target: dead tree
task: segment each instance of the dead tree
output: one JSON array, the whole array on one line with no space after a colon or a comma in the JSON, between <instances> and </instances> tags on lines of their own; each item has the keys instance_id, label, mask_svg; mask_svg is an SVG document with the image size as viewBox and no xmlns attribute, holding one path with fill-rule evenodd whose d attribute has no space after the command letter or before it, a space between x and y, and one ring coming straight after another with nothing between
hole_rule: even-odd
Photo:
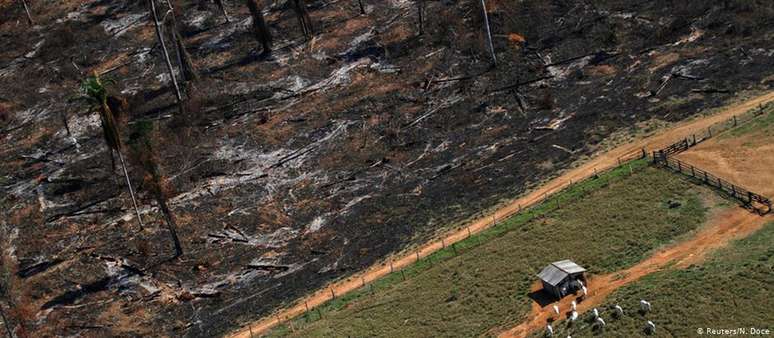
<instances>
[{"instance_id":1,"label":"dead tree","mask_svg":"<svg viewBox=\"0 0 774 338\"><path fill-rule=\"evenodd\" d=\"M258 4L256 0L245 0L252 17L252 22L255 38L262 46L263 50L261 54L266 55L271 53L272 36L264 19L262 10L262 6Z\"/></svg>"},{"instance_id":2,"label":"dead tree","mask_svg":"<svg viewBox=\"0 0 774 338\"><path fill-rule=\"evenodd\" d=\"M419 34L419 35L423 35L424 33L424 14L425 0L416 0L416 2L418 13Z\"/></svg>"},{"instance_id":3,"label":"dead tree","mask_svg":"<svg viewBox=\"0 0 774 338\"><path fill-rule=\"evenodd\" d=\"M186 48L185 43L180 33L177 23L175 9L173 8L171 0L167 0L167 4L169 9L170 17L169 25L171 26L172 36L174 40L177 59L183 85L186 89L186 94L190 97L190 86L199 79L199 75L193 64L192 59Z\"/></svg>"},{"instance_id":4,"label":"dead tree","mask_svg":"<svg viewBox=\"0 0 774 338\"><path fill-rule=\"evenodd\" d=\"M482 7L485 25L486 27L486 32L488 40L488 46L491 54L493 65L495 68L497 64L497 62L496 57L493 45L490 25L485 0L481 0Z\"/></svg>"},{"instance_id":5,"label":"dead tree","mask_svg":"<svg viewBox=\"0 0 774 338\"><path fill-rule=\"evenodd\" d=\"M298 19L304 35L306 39L311 38L313 34L313 30L312 21L310 17L306 8L305 0L292 0L293 9Z\"/></svg>"},{"instance_id":6,"label":"dead tree","mask_svg":"<svg viewBox=\"0 0 774 338\"><path fill-rule=\"evenodd\" d=\"M174 87L176 100L182 113L183 99L169 54L166 45L163 35L162 27L155 4L155 0L148 0L156 33L157 39L161 47L171 81Z\"/></svg>"},{"instance_id":7,"label":"dead tree","mask_svg":"<svg viewBox=\"0 0 774 338\"><path fill-rule=\"evenodd\" d=\"M8 338L13 338L14 336L10 326L10 323L5 315L5 313L1 302L0 304L0 319L2 319L4 327L6 328L6 330Z\"/></svg>"},{"instance_id":8,"label":"dead tree","mask_svg":"<svg viewBox=\"0 0 774 338\"><path fill-rule=\"evenodd\" d=\"M214 1L221 11L226 21L226 23L230 23L230 19L223 2L223 0L214 0Z\"/></svg>"},{"instance_id":9,"label":"dead tree","mask_svg":"<svg viewBox=\"0 0 774 338\"><path fill-rule=\"evenodd\" d=\"M157 157L152 144L151 130L153 126L148 124L152 122L139 123L135 125L135 129L130 137L131 153L131 159L145 171L143 187L146 188L157 203L162 213L174 247L175 253L174 258L181 256L183 251L177 232L176 218L168 206L167 202L169 189L165 178L161 171Z\"/></svg>"},{"instance_id":10,"label":"dead tree","mask_svg":"<svg viewBox=\"0 0 774 338\"><path fill-rule=\"evenodd\" d=\"M358 0L358 2L360 10L361 15L365 15L366 13L364 5L362 0Z\"/></svg>"},{"instance_id":11,"label":"dead tree","mask_svg":"<svg viewBox=\"0 0 774 338\"><path fill-rule=\"evenodd\" d=\"M21 0L21 2L26 13L27 18L30 26L34 26L34 22L31 15L28 4L27 4L26 0Z\"/></svg>"}]
</instances>

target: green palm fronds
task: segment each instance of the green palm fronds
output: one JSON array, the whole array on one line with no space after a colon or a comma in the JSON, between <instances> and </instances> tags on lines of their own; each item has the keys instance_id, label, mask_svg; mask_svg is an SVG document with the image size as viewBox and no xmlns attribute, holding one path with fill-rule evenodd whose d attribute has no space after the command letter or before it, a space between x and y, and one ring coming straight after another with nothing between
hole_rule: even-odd
<instances>
[{"instance_id":1,"label":"green palm fronds","mask_svg":"<svg viewBox=\"0 0 774 338\"><path fill-rule=\"evenodd\" d=\"M92 109L97 110L100 115L104 138L108 146L112 149L117 150L121 150L121 142L115 117L111 108L108 102L109 95L98 74L95 71L94 76L88 78L82 82L81 87L82 97L92 105Z\"/></svg>"}]
</instances>

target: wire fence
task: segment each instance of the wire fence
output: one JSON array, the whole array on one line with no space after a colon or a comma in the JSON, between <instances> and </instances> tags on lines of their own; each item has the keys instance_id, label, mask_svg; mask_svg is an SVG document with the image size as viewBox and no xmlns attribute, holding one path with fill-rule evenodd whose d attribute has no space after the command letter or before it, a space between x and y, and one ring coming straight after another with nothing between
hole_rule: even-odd
<instances>
[{"instance_id":1,"label":"wire fence","mask_svg":"<svg viewBox=\"0 0 774 338\"><path fill-rule=\"evenodd\" d=\"M274 321L262 327L276 327L287 321L286 330L295 331L305 323L322 319L325 312L336 310L351 300L359 297L365 293L373 293L379 288L403 281L424 271L445 260L472 249L489 239L509 229L502 220L523 217L526 222L561 208L565 204L582 198L592 191L595 184L603 185L617 175L606 175L614 170L621 170L624 176L633 174L635 170L646 166L648 161L693 177L726 193L761 213L768 213L771 209L771 201L765 197L733 184L706 171L671 157L699 144L724 131L750 121L764 112L763 105L758 108L712 126L702 133L691 135L665 148L648 153L647 148L635 149L620 156L615 163L603 168L593 168L594 174L580 181L570 181L555 186L539 196L505 212L497 213L487 216L483 213L474 214L476 218L492 217L485 226L474 228L467 226L457 226L453 235L446 235L421 248L399 254L395 257L381 262L384 273L372 274L367 279L363 274L350 277L345 280L334 283L314 295L327 294L322 302L311 303L304 301L295 307L301 311L286 311L282 314L273 314ZM252 326L247 325L252 337ZM266 332L255 332L258 336Z\"/></svg>"}]
</instances>

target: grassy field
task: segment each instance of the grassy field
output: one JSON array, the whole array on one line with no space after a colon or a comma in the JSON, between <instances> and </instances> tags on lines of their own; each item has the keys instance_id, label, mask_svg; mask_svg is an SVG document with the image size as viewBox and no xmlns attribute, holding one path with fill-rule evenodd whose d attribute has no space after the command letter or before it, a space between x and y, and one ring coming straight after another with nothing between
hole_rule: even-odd
<instances>
[{"instance_id":1,"label":"grassy field","mask_svg":"<svg viewBox=\"0 0 774 338\"><path fill-rule=\"evenodd\" d=\"M698 328L760 328L773 330L771 326L774 321L774 299L771 288L774 283L774 223L769 223L763 229L716 252L700 265L691 266L686 269L665 270L650 275L618 290L608 298L605 305L599 307L607 321L604 335L626 337L644 335L643 328L647 319L657 324L656 336L688 337L697 335ZM555 325L557 336L571 335L575 337L591 336L600 334L585 323L569 329L564 322ZM617 303L628 310L621 319L610 319L611 307ZM652 303L652 311L644 316L637 311L639 299L646 299ZM541 331L533 336L543 336ZM748 333L738 336L754 336Z\"/></svg>"},{"instance_id":2,"label":"grassy field","mask_svg":"<svg viewBox=\"0 0 774 338\"><path fill-rule=\"evenodd\" d=\"M729 130L720 135L719 139L728 139L750 134L756 134L756 136L761 136L765 138L774 137L774 102L763 106L763 112L762 116L758 116L748 123L745 123L735 128Z\"/></svg>"},{"instance_id":3,"label":"grassy field","mask_svg":"<svg viewBox=\"0 0 774 338\"><path fill-rule=\"evenodd\" d=\"M636 161L631 168L625 166L579 184L537 207L502 222L497 226L419 262L404 270L405 276L397 272L369 286L328 303L320 312L314 311L272 331L271 336L321 337L326 336L383 336L388 337L449 336L476 336L487 332L492 328L516 323L529 309L530 300L527 295L539 269L553 261L569 258L584 266L592 273L605 273L628 267L647 256L653 249L686 235L704 222L711 193L678 176L649 166L643 161Z\"/></svg>"}]
</instances>

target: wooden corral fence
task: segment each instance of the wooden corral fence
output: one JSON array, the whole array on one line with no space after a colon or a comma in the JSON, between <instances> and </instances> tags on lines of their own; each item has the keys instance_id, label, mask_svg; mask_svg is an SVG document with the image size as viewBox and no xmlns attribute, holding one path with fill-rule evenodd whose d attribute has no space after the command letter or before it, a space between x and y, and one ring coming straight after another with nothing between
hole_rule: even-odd
<instances>
[{"instance_id":1,"label":"wooden corral fence","mask_svg":"<svg viewBox=\"0 0 774 338\"><path fill-rule=\"evenodd\" d=\"M653 152L655 164L665 167L698 180L723 192L742 203L742 205L763 215L772 211L772 204L771 200L759 194L750 191L712 174L705 170L696 167L681 160L666 156L661 156L660 151Z\"/></svg>"},{"instance_id":2,"label":"wooden corral fence","mask_svg":"<svg viewBox=\"0 0 774 338\"><path fill-rule=\"evenodd\" d=\"M652 155L653 163L657 165L672 169L684 175L690 176L727 194L742 203L743 206L757 212L762 215L772 212L772 203L770 199L761 195L739 186L683 161L673 158L672 155L678 154L712 137L714 131L709 127L705 134L698 137L694 134L659 150L653 151ZM728 123L717 126L715 130L722 130L736 127L740 122L740 118L734 116ZM754 111L742 122L748 122L762 114L764 110L762 106L756 111Z\"/></svg>"}]
</instances>

